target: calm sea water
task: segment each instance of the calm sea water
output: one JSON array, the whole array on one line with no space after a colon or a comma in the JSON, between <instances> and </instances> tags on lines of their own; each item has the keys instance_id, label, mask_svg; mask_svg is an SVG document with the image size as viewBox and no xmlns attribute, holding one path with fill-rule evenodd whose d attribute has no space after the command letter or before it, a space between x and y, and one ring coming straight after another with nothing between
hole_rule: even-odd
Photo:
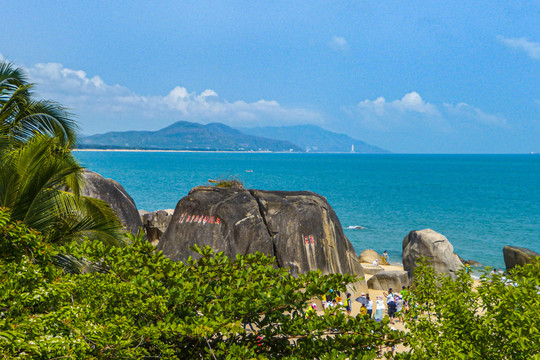
<instances>
[{"instance_id":1,"label":"calm sea water","mask_svg":"<svg viewBox=\"0 0 540 360\"><path fill-rule=\"evenodd\" d=\"M233 176L243 181L246 187L269 190L310 190L325 196L336 212L347 235L358 253L367 248L381 252L387 249L392 262L401 262L402 239L412 230L430 228L445 235L453 245L456 252L465 259L473 259L486 265L504 268L502 249L504 245L524 246L540 253L540 155L422 155L304 154L242 153L104 152L77 152L76 156L85 167L120 182L135 201L139 209L152 210L174 208L179 200L193 187L208 184L208 180ZM355 226L364 227L359 231Z\"/></svg>"}]
</instances>

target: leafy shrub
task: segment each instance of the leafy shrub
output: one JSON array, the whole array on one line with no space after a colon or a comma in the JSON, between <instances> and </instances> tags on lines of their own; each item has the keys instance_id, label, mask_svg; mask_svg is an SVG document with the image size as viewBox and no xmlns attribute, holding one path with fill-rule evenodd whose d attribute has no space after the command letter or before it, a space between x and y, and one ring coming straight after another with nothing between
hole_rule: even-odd
<instances>
[{"instance_id":1,"label":"leafy shrub","mask_svg":"<svg viewBox=\"0 0 540 360\"><path fill-rule=\"evenodd\" d=\"M215 187L224 188L243 189L244 185L242 181L237 178L238 177L229 176L229 178L224 178L216 180L209 180L210 183L214 184Z\"/></svg>"},{"instance_id":2,"label":"leafy shrub","mask_svg":"<svg viewBox=\"0 0 540 360\"><path fill-rule=\"evenodd\" d=\"M216 253L208 248L195 248L203 257L184 263L171 261L155 250L153 246L140 238L135 238L132 245L116 247L97 241L70 244L54 249L43 243L41 236L19 224L12 224L5 212L0 212L0 229L2 250L16 245L20 238L29 237L31 241L23 240L29 245L20 256L8 256L9 252L3 251L0 261L0 271L3 275L0 285L0 353L8 359L87 359L152 358L175 359L207 358L212 359L238 358L333 359L372 359L380 346L398 343L403 334L390 330L386 323L377 323L359 316L349 318L340 311L329 312L324 316L305 316L306 305L312 297L320 295L330 288L343 290L345 285L355 280L351 275L323 275L313 272L294 278L284 269L274 268L272 259L260 253L230 259L222 253ZM105 271L69 274L54 266L52 259L58 252L97 264ZM38 260L34 255L36 251L46 253ZM243 328L246 323L251 323L255 331ZM14 226L18 232L10 232Z\"/></svg>"},{"instance_id":3,"label":"leafy shrub","mask_svg":"<svg viewBox=\"0 0 540 360\"><path fill-rule=\"evenodd\" d=\"M411 292L411 310L407 317L410 350L398 356L399 359L523 359L540 358L540 312L540 257L536 262L511 270L507 280L500 274L492 275L486 272L477 287L473 289L473 281L464 269L460 270L455 281L451 280L449 276L438 274L426 263L416 268L414 288Z\"/></svg>"}]
</instances>

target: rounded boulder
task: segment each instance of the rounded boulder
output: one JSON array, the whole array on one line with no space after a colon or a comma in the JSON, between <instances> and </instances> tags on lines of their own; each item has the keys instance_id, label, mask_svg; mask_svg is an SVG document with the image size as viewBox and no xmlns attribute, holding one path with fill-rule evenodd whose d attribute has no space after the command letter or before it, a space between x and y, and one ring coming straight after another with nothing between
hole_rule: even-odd
<instances>
[{"instance_id":1,"label":"rounded boulder","mask_svg":"<svg viewBox=\"0 0 540 360\"><path fill-rule=\"evenodd\" d=\"M107 179L95 172L85 169L82 173L85 184L81 192L81 195L101 200L109 204L111 208L116 214L126 230L136 235L138 231L142 226L142 222L134 200L131 197L119 183L111 179Z\"/></svg>"},{"instance_id":2,"label":"rounded boulder","mask_svg":"<svg viewBox=\"0 0 540 360\"><path fill-rule=\"evenodd\" d=\"M532 262L536 257L540 257L540 254L526 248L521 247L507 246L509 245L503 247L503 252L506 269L509 270L517 266L521 266Z\"/></svg>"},{"instance_id":3,"label":"rounded boulder","mask_svg":"<svg viewBox=\"0 0 540 360\"><path fill-rule=\"evenodd\" d=\"M430 229L423 229L425 230L411 231L404 239L402 245L403 251L402 256L403 268L412 276L421 256L427 258L433 268L439 273L449 274L455 280L457 270L464 265L455 253L452 245L445 236Z\"/></svg>"},{"instance_id":4,"label":"rounded boulder","mask_svg":"<svg viewBox=\"0 0 540 360\"><path fill-rule=\"evenodd\" d=\"M382 256L378 254L375 250L369 249L365 249L367 250L362 251L358 257L358 262L363 263L372 264L374 260L378 260L380 264L381 262L382 264Z\"/></svg>"}]
</instances>

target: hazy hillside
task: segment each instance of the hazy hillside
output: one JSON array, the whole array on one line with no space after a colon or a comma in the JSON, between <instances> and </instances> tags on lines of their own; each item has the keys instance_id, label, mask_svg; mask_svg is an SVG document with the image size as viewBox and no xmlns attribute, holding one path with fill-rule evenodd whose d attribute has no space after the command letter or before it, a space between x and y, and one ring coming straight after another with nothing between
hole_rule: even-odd
<instances>
[{"instance_id":1,"label":"hazy hillside","mask_svg":"<svg viewBox=\"0 0 540 360\"><path fill-rule=\"evenodd\" d=\"M317 126L311 125L301 125L297 126L275 127L239 128L244 133L256 136L264 136L270 138L286 141L296 144L305 151L314 152L351 152L353 144L355 153L388 153L388 151L350 137L346 135L325 130Z\"/></svg>"},{"instance_id":2,"label":"hazy hillside","mask_svg":"<svg viewBox=\"0 0 540 360\"><path fill-rule=\"evenodd\" d=\"M205 125L190 122L180 121L158 131L138 131L112 132L84 137L79 140L79 148L139 149L193 150L224 151L302 151L302 149L290 142L245 134L224 124L216 123Z\"/></svg>"}]
</instances>

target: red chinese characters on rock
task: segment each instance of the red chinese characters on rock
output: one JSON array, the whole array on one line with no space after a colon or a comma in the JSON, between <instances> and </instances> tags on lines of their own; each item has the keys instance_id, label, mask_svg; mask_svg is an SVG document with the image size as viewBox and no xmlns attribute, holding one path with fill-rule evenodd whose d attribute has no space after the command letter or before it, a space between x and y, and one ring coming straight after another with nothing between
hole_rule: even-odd
<instances>
[{"instance_id":1,"label":"red chinese characters on rock","mask_svg":"<svg viewBox=\"0 0 540 360\"><path fill-rule=\"evenodd\" d=\"M184 213L183 212L178 222L181 223L189 223L210 224L220 224L222 221L219 217L215 216L204 215L198 214L192 215Z\"/></svg>"},{"instance_id":2,"label":"red chinese characters on rock","mask_svg":"<svg viewBox=\"0 0 540 360\"><path fill-rule=\"evenodd\" d=\"M308 235L304 236L304 244L307 245L313 245L315 242L314 236L312 235L306 236Z\"/></svg>"}]
</instances>

